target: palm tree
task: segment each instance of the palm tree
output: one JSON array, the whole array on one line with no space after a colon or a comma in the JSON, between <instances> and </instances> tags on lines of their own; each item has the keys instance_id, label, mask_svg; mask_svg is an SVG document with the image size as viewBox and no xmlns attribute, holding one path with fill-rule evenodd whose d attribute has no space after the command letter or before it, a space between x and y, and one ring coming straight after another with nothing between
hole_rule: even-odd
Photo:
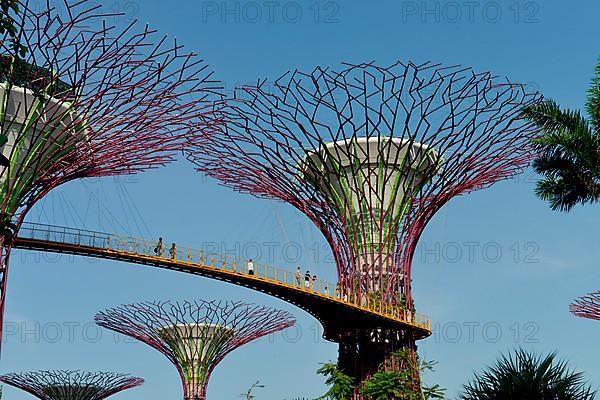
<instances>
[{"instance_id":1,"label":"palm tree","mask_svg":"<svg viewBox=\"0 0 600 400\"><path fill-rule=\"evenodd\" d=\"M556 361L556 354L552 353L544 357L539 357L521 349L508 356L502 356L497 363L480 374L476 374L474 380L464 387L464 392L458 397L462 400L594 400L597 392L591 390L581 373L570 370L565 361Z\"/></svg>"},{"instance_id":2,"label":"palm tree","mask_svg":"<svg viewBox=\"0 0 600 400\"><path fill-rule=\"evenodd\" d=\"M590 119L586 119L578 110L561 109L555 101L549 100L528 107L523 110L523 116L537 125L543 134L534 140L539 155L533 164L535 171L544 176L537 184L536 193L540 198L548 202L553 210L568 211L577 204L592 203L600 201L600 61L595 69L595 73L588 91L585 108Z\"/></svg>"}]
</instances>

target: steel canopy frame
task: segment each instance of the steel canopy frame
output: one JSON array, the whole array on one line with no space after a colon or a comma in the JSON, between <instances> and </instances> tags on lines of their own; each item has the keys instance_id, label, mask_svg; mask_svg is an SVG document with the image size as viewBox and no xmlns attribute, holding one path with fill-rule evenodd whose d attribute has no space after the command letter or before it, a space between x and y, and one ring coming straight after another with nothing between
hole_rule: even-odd
<instances>
[{"instance_id":1,"label":"steel canopy frame","mask_svg":"<svg viewBox=\"0 0 600 400\"><path fill-rule=\"evenodd\" d=\"M414 313L411 285L412 259L419 239L427 224L439 209L456 196L484 188L521 172L534 155L530 140L538 133L537 127L520 116L522 108L540 101L541 95L527 92L524 86L500 79L488 72L478 73L466 67L428 63L420 64L398 62L384 68L373 63L353 65L346 64L339 70L317 67L312 72L290 71L274 82L260 81L253 87L242 87L227 109L227 123L219 127L211 138L199 140L188 156L198 169L237 191L289 203L309 217L330 244L336 263L340 291L349 301L362 302L371 297L382 303L403 304ZM356 342L357 332L349 332L340 339L340 359L353 360L355 367L380 365L382 360L372 363L374 351L373 331ZM397 342L414 349L410 332L387 332L381 343ZM370 373L355 372L363 377Z\"/></svg>"},{"instance_id":2,"label":"steel canopy frame","mask_svg":"<svg viewBox=\"0 0 600 400\"><path fill-rule=\"evenodd\" d=\"M584 318L592 319L596 320L600 320L600 290L581 297L574 302L574 303L570 305L570 311L575 315Z\"/></svg>"},{"instance_id":3,"label":"steel canopy frame","mask_svg":"<svg viewBox=\"0 0 600 400\"><path fill-rule=\"evenodd\" d=\"M381 232L382 248L393 248L395 264L390 282L385 285L386 294L405 291L409 308L412 303L410 288L411 263L417 240L434 213L455 196L483 188L520 172L533 156L529 142L538 129L519 115L523 107L539 100L539 96L526 92L523 86L498 79L490 73L476 73L468 68L427 63L422 65L398 63L385 68L371 64L351 65L338 72L318 67L309 74L297 71L286 74L270 85L265 80L254 87L242 87L240 98L229 107L228 123L220 126L210 139L201 141L189 157L200 170L238 191L288 202L304 213L316 224L330 244L335 257L341 289L348 294L365 289L363 285L354 285L356 276L361 276L354 256L356 244L352 234L375 217L385 221L390 215L376 215L374 201L367 197L372 188L357 185L343 198L334 199L302 176L301 166L306 164L305 157L321 148L331 160L339 156L339 149L327 150L327 144L344 140L351 142L363 138L379 140L382 146L375 155L385 159L390 147L381 138L400 138L413 143L426 144L441 156L437 171L417 191L395 201L407 209L402 219L390 220L391 228ZM351 221L339 204L350 208L350 195L359 197L366 210L357 220ZM323 160L323 167L330 176L340 173ZM350 170L358 177L358 170L366 165L350 165Z\"/></svg>"},{"instance_id":4,"label":"steel canopy frame","mask_svg":"<svg viewBox=\"0 0 600 400\"><path fill-rule=\"evenodd\" d=\"M12 16L16 26L20 43L29 49L24 57L13 48L9 32L0 38L0 127L9 140L5 146L0 146L5 164L0 167L1 202L0 261L0 339L4 311L9 257L12 241L28 210L53 188L73 179L135 173L160 166L174 160L174 155L182 149L191 136L210 129L219 120L214 118L215 107L211 102L219 99L219 84L211 79L212 73L203 61L174 41L135 21L122 28L106 24L112 14L102 14L97 3L86 0L72 2L64 0L54 6L42 1L46 9L39 10L40 1L20 0L18 14Z\"/></svg>"},{"instance_id":5,"label":"steel canopy frame","mask_svg":"<svg viewBox=\"0 0 600 400\"><path fill-rule=\"evenodd\" d=\"M98 325L134 338L143 342L161 352L178 369L183 387L185 400L202 400L206 398L206 391L211 374L218 363L228 354L239 347L261 337L287 328L295 324L295 318L288 312L242 302L226 301L213 301L175 302L147 302L125 305L98 313L95 318Z\"/></svg>"},{"instance_id":6,"label":"steel canopy frame","mask_svg":"<svg viewBox=\"0 0 600 400\"><path fill-rule=\"evenodd\" d=\"M0 376L0 381L4 383L18 388L29 393L42 400L101 400L124 390L142 385L145 380L124 374L101 372L93 373L89 372L56 370L58 371L41 371L21 373L13 373Z\"/></svg>"}]
</instances>

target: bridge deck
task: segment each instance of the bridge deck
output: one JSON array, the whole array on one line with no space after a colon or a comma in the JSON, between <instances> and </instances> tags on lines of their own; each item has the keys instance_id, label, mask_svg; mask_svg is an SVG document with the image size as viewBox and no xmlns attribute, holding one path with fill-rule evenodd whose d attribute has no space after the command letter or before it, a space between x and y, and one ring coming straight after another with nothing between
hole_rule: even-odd
<instances>
[{"instance_id":1,"label":"bridge deck","mask_svg":"<svg viewBox=\"0 0 600 400\"><path fill-rule=\"evenodd\" d=\"M429 320L421 315L412 315L399 307L374 303L361 304L342 298L336 293L335 286L319 279L309 288L305 288L303 275L299 280L295 273L266 264L254 263L254 275L248 273L246 262L231 256L204 252L199 250L177 246L177 252L172 255L165 249L162 254L155 254L156 241L79 229L39 224L24 223L14 244L16 248L65 253L109 259L157 267L199 275L243 286L280 298L301 308L313 315L323 324L325 338L336 342L343 330L370 327L409 330L418 338L428 337L431 333Z\"/></svg>"}]
</instances>

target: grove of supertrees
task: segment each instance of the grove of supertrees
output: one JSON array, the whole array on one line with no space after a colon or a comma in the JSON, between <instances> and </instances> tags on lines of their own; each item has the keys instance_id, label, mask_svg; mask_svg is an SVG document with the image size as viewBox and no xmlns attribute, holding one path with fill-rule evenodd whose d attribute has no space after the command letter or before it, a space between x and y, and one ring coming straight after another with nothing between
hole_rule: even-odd
<instances>
[{"instance_id":1,"label":"grove of supertrees","mask_svg":"<svg viewBox=\"0 0 600 400\"><path fill-rule=\"evenodd\" d=\"M40 1L19 0L6 18L10 18L15 30L5 30L0 40L0 215L0 338L5 302L9 256L13 240L27 212L52 189L73 179L135 173L171 162L175 153L183 148L190 134L209 128L214 122L212 101L219 99L217 85L203 61L180 45L146 26L140 26L135 22L123 27L111 26L106 22L110 15L101 12L97 3L86 0L52 3L40 2L48 7L39 11Z\"/></svg>"},{"instance_id":2,"label":"grove of supertrees","mask_svg":"<svg viewBox=\"0 0 600 400\"><path fill-rule=\"evenodd\" d=\"M414 313L415 309L411 288L412 261L417 243L427 224L441 207L458 195L485 188L520 172L534 155L530 142L539 130L520 116L522 108L540 101L540 95L526 91L524 86L500 79L488 72L478 73L466 67L398 62L384 68L375 64L345 65L338 71L318 67L309 72L289 72L273 82L260 81L254 86L241 88L226 109L226 122L197 144L188 156L201 171L237 191L289 203L307 216L317 227L330 245L335 260L341 296L350 302L400 306ZM416 361L416 334L410 325L393 329L382 329L378 326L358 327L354 321L331 316L327 323L335 327L339 349L338 368L361 382L382 367L399 368L392 354L410 352ZM418 370L413 372L415 388L420 387Z\"/></svg>"},{"instance_id":3,"label":"grove of supertrees","mask_svg":"<svg viewBox=\"0 0 600 400\"><path fill-rule=\"evenodd\" d=\"M574 302L570 307L570 311L575 315L581 317L596 320L600 320L600 290L581 297Z\"/></svg>"},{"instance_id":4,"label":"grove of supertrees","mask_svg":"<svg viewBox=\"0 0 600 400\"><path fill-rule=\"evenodd\" d=\"M137 387L144 383L143 379L123 374L100 372L93 373L89 372L56 370L58 371L41 371L0 375L0 382L13 386L29 393L42 400L101 400L127 389Z\"/></svg>"},{"instance_id":5,"label":"grove of supertrees","mask_svg":"<svg viewBox=\"0 0 600 400\"><path fill-rule=\"evenodd\" d=\"M158 350L177 368L182 382L184 400L205 400L210 375L219 362L232 351L245 344L264 336L287 328L295 324L295 318L288 312L242 302L220 301L168 302L146 302L121 306L98 313L95 318L98 325L136 339Z\"/></svg>"}]
</instances>

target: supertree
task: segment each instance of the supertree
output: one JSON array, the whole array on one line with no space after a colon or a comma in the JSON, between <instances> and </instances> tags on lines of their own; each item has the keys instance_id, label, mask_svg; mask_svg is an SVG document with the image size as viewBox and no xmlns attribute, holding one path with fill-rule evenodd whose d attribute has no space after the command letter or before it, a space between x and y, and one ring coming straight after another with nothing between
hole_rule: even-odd
<instances>
[{"instance_id":1,"label":"supertree","mask_svg":"<svg viewBox=\"0 0 600 400\"><path fill-rule=\"evenodd\" d=\"M178 44L146 26L139 27L136 22L121 28L107 25L106 19L116 17L101 12L97 3L85 0L59 3L39 11L40 1L20 0L10 14L15 30L12 34L7 30L0 40L0 144L2 159L0 163L1 206L0 213L0 338L5 301L9 256L13 240L26 214L36 202L57 186L78 178L130 174L162 165L172 160L192 134L209 128L219 119L213 117L215 108L208 105L218 93L218 88L204 62Z\"/></svg>"},{"instance_id":2,"label":"supertree","mask_svg":"<svg viewBox=\"0 0 600 400\"><path fill-rule=\"evenodd\" d=\"M98 325L134 338L147 344L164 354L177 368L183 385L184 399L189 400L205 399L209 378L216 365L230 352L247 343L268 334L279 331L294 325L296 321L290 313L262 306L230 301L220 302L212 301L168 302L146 302L120 306L97 314L95 320Z\"/></svg>"},{"instance_id":3,"label":"supertree","mask_svg":"<svg viewBox=\"0 0 600 400\"><path fill-rule=\"evenodd\" d=\"M574 303L570 305L570 310L574 315L585 318L597 320L600 320L600 291L598 291L579 298Z\"/></svg>"},{"instance_id":4,"label":"supertree","mask_svg":"<svg viewBox=\"0 0 600 400\"><path fill-rule=\"evenodd\" d=\"M426 225L440 208L455 196L487 187L520 172L534 154L529 141L537 132L536 127L521 117L521 108L540 100L538 93L528 93L523 86L495 77L490 72L477 73L466 67L397 62L386 68L374 64L346 65L339 71L317 67L311 72L290 71L273 82L259 80L256 86L241 88L227 109L227 123L220 126L209 139L198 141L188 157L203 172L237 191L289 203L303 213L316 225L330 245L335 259L341 296L353 303L405 306L409 315L414 312L411 284L412 259L418 241ZM378 326L358 327L354 318L344 319L331 315L324 327L326 336L340 343L339 366L361 381L383 365L394 365L385 361L398 349L416 350L414 328L382 329Z\"/></svg>"},{"instance_id":5,"label":"supertree","mask_svg":"<svg viewBox=\"0 0 600 400\"><path fill-rule=\"evenodd\" d=\"M101 400L124 390L139 386L144 383L143 379L133 377L123 374L100 372L95 373L76 371L58 371L41 371L21 373L13 373L0 376L0 381L25 391L42 400Z\"/></svg>"}]
</instances>

